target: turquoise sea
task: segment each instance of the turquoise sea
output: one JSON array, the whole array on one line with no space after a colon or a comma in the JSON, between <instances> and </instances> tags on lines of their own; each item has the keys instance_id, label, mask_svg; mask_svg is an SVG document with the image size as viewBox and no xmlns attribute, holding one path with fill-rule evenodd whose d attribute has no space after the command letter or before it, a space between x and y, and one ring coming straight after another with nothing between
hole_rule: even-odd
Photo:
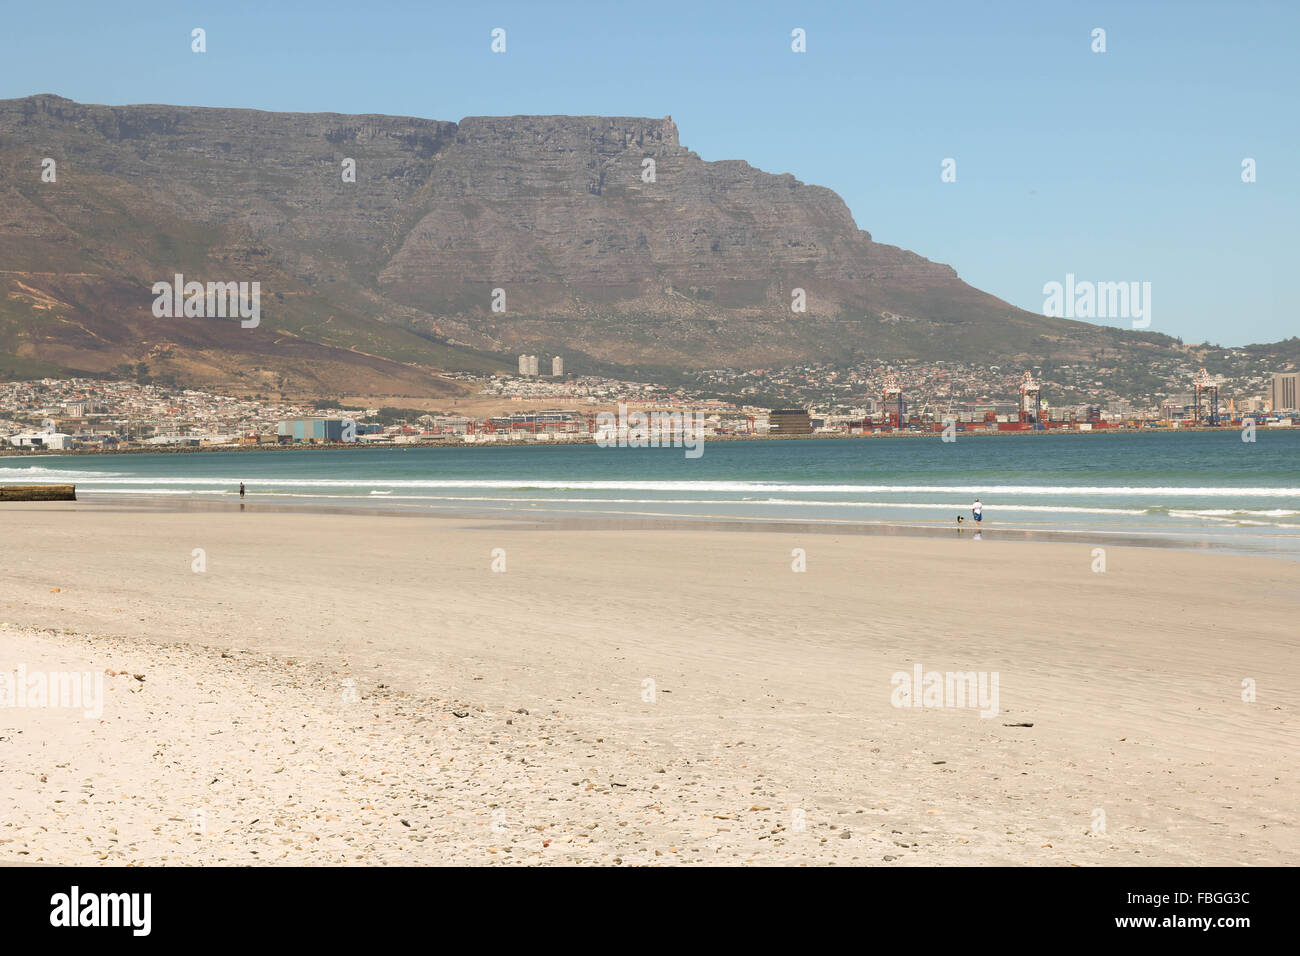
<instances>
[{"instance_id":1,"label":"turquoise sea","mask_svg":"<svg viewBox=\"0 0 1300 956\"><path fill-rule=\"evenodd\" d=\"M1195 546L1210 544L1239 551L1300 556L1300 431L1260 428L1254 442L1243 442L1237 430L1197 433L962 437L951 443L928 437L706 443L702 457L687 458L682 449L602 448L594 445L414 447L0 458L0 483L74 482L83 500L122 500L122 496L230 500L243 480L251 502L294 502L498 515L609 516L758 519L953 527L978 495L984 504L984 531L1002 528L1091 532L1117 536L1160 536Z\"/></svg>"}]
</instances>

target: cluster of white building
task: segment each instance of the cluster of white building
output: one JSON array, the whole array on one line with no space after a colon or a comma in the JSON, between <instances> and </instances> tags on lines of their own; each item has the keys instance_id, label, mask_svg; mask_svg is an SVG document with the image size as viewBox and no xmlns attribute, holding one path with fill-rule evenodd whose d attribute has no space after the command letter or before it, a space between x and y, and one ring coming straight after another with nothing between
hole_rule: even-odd
<instances>
[{"instance_id":1,"label":"cluster of white building","mask_svg":"<svg viewBox=\"0 0 1300 956\"><path fill-rule=\"evenodd\" d=\"M60 450L128 441L157 444L232 443L274 427L274 422L293 415L310 414L313 406L297 403L237 398L194 390L118 381L49 378L35 381L0 382L0 446Z\"/></svg>"},{"instance_id":2,"label":"cluster of white building","mask_svg":"<svg viewBox=\"0 0 1300 956\"><path fill-rule=\"evenodd\" d=\"M539 361L537 355L521 354L518 358L518 374L526 377L535 377L539 375ZM562 377L564 373L564 362L562 356L554 356L551 361L552 377Z\"/></svg>"}]
</instances>

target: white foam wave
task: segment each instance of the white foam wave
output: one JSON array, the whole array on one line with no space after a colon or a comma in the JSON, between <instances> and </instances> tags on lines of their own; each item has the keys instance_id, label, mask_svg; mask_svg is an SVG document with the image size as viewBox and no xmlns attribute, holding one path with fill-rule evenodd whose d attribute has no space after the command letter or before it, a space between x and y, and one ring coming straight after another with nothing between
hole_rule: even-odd
<instances>
[{"instance_id":1,"label":"white foam wave","mask_svg":"<svg viewBox=\"0 0 1300 956\"><path fill-rule=\"evenodd\" d=\"M1247 515L1261 517L1287 517L1300 515L1300 511L1284 509L1252 510L1254 509L1192 509L1176 511L1171 509L1169 513L1182 516L1226 517L1230 516Z\"/></svg>"},{"instance_id":2,"label":"white foam wave","mask_svg":"<svg viewBox=\"0 0 1300 956\"><path fill-rule=\"evenodd\" d=\"M20 476L32 483L40 484L75 480L79 482L93 478L124 478L137 481L124 472L90 472L68 469L57 469L38 466L11 466L0 463L0 480L6 480L11 476Z\"/></svg>"},{"instance_id":3,"label":"white foam wave","mask_svg":"<svg viewBox=\"0 0 1300 956\"><path fill-rule=\"evenodd\" d=\"M537 490L748 493L756 494L957 494L974 496L1049 495L1086 497L1286 497L1300 499L1300 488L1275 487L1079 486L1023 485L916 485L779 483L736 481L533 480L523 479L440 479L300 478L275 476L259 480L271 488L496 489L520 491ZM78 484L216 487L235 485L246 478L125 476L109 473L59 472L61 478L76 478Z\"/></svg>"}]
</instances>

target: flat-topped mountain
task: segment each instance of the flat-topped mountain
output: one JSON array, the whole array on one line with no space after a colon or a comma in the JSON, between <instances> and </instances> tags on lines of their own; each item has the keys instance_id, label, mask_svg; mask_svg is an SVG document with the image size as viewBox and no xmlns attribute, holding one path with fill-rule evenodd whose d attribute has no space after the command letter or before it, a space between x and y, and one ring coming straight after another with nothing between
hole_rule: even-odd
<instances>
[{"instance_id":1,"label":"flat-topped mountain","mask_svg":"<svg viewBox=\"0 0 1300 956\"><path fill-rule=\"evenodd\" d=\"M458 388L435 371L507 369L519 351L566 354L570 370L679 369L763 366L864 357L1031 361L1046 353L1087 363L1109 352L1169 348L1171 340L1027 313L963 283L952 268L871 239L835 192L735 161L707 162L683 146L672 118L536 116L472 117L456 122L378 115L300 114L153 105L108 108L44 95L0 102L0 374L99 372L138 362L187 384L308 393L445 394ZM262 318L255 329L225 319L154 317L152 285L178 274L195 281L260 281ZM791 311L800 289L807 311Z\"/></svg>"}]
</instances>

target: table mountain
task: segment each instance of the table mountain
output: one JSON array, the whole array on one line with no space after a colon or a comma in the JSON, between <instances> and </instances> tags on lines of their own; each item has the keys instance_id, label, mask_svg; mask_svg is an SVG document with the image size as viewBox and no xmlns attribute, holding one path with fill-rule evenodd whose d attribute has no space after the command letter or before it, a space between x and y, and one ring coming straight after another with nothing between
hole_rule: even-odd
<instances>
[{"instance_id":1,"label":"table mountain","mask_svg":"<svg viewBox=\"0 0 1300 956\"><path fill-rule=\"evenodd\" d=\"M41 95L0 102L0 375L105 371L144 361L152 373L196 385L323 394L451 394L462 388L435 372L512 369L518 351L565 354L571 371L770 366L863 357L1030 361L1046 353L1085 362L1099 355L1168 349L1172 340L1027 313L962 282L952 268L871 239L835 192L735 161L707 162L680 144L677 126L666 118L541 116L473 117L454 122L380 115L301 114L154 105L108 107ZM179 273L189 281L260 281L262 317L255 330L228 319L154 317L152 285ZM792 312L794 290L803 290L807 311ZM54 181L42 181L46 159L54 160ZM355 162L355 182L344 181L347 160Z\"/></svg>"}]
</instances>

